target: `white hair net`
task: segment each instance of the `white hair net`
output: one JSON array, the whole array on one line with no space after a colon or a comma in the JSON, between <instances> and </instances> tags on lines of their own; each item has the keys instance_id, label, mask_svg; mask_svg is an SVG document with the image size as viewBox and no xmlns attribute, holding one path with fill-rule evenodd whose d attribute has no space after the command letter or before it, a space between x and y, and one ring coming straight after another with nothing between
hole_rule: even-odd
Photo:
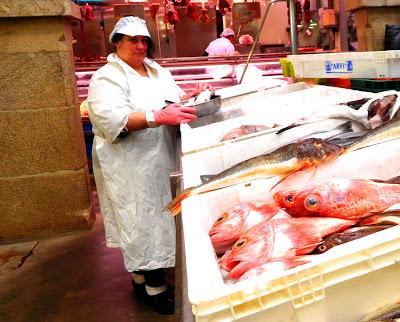
<instances>
[{"instance_id":1,"label":"white hair net","mask_svg":"<svg viewBox=\"0 0 400 322\"><path fill-rule=\"evenodd\" d=\"M138 17L130 16L126 16L128 17L123 17L117 22L109 36L109 41L112 45L112 39L116 33L127 35L132 37L137 36L145 36L150 37L150 35L146 25L146 22L142 19Z\"/></svg>"}]
</instances>

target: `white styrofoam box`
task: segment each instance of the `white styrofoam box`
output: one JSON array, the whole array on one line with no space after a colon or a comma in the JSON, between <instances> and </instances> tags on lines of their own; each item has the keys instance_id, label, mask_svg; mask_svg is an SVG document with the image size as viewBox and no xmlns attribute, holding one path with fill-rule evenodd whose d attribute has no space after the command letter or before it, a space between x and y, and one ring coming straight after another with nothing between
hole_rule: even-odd
<instances>
[{"instance_id":1,"label":"white styrofoam box","mask_svg":"<svg viewBox=\"0 0 400 322\"><path fill-rule=\"evenodd\" d=\"M341 245L315 258L312 262L286 271L256 277L233 284L226 283L217 262L208 232L214 222L223 211L240 202L255 200L272 200L273 193L282 189L291 189L304 187L310 184L332 178L386 179L400 174L400 140L394 140L345 154L317 168L296 173L271 189L279 181L278 177L262 180L256 180L249 184L242 184L185 199L182 204L182 218L185 243L186 262L188 281L188 296L197 321L230 321L240 319L244 321L287 321L300 322L317 321L322 322L357 321L364 315L385 304L396 301L400 296L400 225L352 242Z\"/></svg>"},{"instance_id":2,"label":"white styrofoam box","mask_svg":"<svg viewBox=\"0 0 400 322\"><path fill-rule=\"evenodd\" d=\"M233 108L240 108L245 115L219 122L199 127L193 128L186 124L181 125L182 151L185 154L189 152L210 147L221 146L221 138L230 131L243 125L264 125L270 127L277 125L287 125L322 108L347 101L358 99L373 95L369 93L340 88L325 86L315 86L297 91L285 93L281 92L271 96L270 91L257 92L257 97L254 96L237 103ZM269 133L267 129L264 133Z\"/></svg>"},{"instance_id":3,"label":"white styrofoam box","mask_svg":"<svg viewBox=\"0 0 400 322\"><path fill-rule=\"evenodd\" d=\"M296 77L312 77L335 78L339 77L358 78L371 78L394 77L400 77L400 50L392 50L390 51L351 52L319 54L295 55L288 55L288 59L293 63L294 71Z\"/></svg>"},{"instance_id":4,"label":"white styrofoam box","mask_svg":"<svg viewBox=\"0 0 400 322\"><path fill-rule=\"evenodd\" d=\"M277 135L273 132L264 131L252 134L245 137L234 140L224 142L219 145L194 152L182 155L181 160L183 175L183 182L184 188L192 187L201 184L200 175L215 175L237 164L246 160L272 151L277 148L293 142L301 138L314 137L327 138L322 135L331 133L314 134L312 133L334 128L336 122L342 122L339 120L327 120L322 122L306 124L292 129Z\"/></svg>"}]
</instances>

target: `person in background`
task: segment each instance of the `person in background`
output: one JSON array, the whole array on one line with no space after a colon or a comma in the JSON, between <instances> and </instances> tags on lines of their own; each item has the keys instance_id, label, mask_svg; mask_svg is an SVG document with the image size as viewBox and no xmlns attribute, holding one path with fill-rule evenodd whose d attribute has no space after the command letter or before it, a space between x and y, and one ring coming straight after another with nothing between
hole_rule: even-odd
<instances>
[{"instance_id":1,"label":"person in background","mask_svg":"<svg viewBox=\"0 0 400 322\"><path fill-rule=\"evenodd\" d=\"M96 71L91 80L87 99L89 116L93 126L94 139L92 156L94 176L98 193L101 212L104 220L107 247L121 247L125 267L132 275L132 285L136 296L143 298L160 314L174 314L174 291L166 283L165 268L175 267L175 227L173 217L161 212L163 207L171 200L169 173L175 169L176 146L174 142L176 125L191 122L196 118L195 108L176 103L166 105L166 101L177 102L193 97L210 86L202 83L188 95L176 84L171 74L152 59L154 46L144 20L133 16L120 18L109 37L109 41L115 48L115 53L110 54L107 58L108 63Z\"/></svg>"},{"instance_id":2,"label":"person in background","mask_svg":"<svg viewBox=\"0 0 400 322\"><path fill-rule=\"evenodd\" d=\"M217 39L210 42L203 55L206 56L226 56L238 54L234 47L235 35L233 30L229 28L227 28L220 34L220 38Z\"/></svg>"},{"instance_id":3,"label":"person in background","mask_svg":"<svg viewBox=\"0 0 400 322\"><path fill-rule=\"evenodd\" d=\"M254 41L252 36L248 34L244 34L246 35L242 35L239 39L239 43L240 45L249 46L253 45Z\"/></svg>"}]
</instances>

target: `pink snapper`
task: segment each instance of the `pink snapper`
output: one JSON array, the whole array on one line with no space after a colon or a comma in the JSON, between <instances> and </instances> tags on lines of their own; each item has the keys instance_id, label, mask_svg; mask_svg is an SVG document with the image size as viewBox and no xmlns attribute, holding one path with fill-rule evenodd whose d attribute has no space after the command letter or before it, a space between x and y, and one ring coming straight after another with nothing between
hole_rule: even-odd
<instances>
[{"instance_id":1,"label":"pink snapper","mask_svg":"<svg viewBox=\"0 0 400 322\"><path fill-rule=\"evenodd\" d=\"M222 254L232 246L240 237L240 235L253 226L263 221L268 220L275 216L281 209L277 204L260 201L254 201L250 202L244 202L236 205L230 208L220 215L211 228L209 233L212 243L217 254Z\"/></svg>"},{"instance_id":2,"label":"pink snapper","mask_svg":"<svg viewBox=\"0 0 400 322\"><path fill-rule=\"evenodd\" d=\"M342 230L354 225L357 221L334 218L307 217L301 218L279 219L272 219L261 223L247 230L233 246L231 250L221 257L219 264L225 270L230 272L229 276L236 279L252 268L259 266L268 262L283 258L308 254L321 242L323 237Z\"/></svg>"}]
</instances>

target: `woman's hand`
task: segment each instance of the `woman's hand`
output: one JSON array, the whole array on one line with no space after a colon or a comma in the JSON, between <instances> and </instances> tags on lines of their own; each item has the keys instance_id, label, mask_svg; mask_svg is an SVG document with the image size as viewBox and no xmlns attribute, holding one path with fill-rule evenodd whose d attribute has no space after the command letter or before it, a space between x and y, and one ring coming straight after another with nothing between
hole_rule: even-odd
<instances>
[{"instance_id":1,"label":"woman's hand","mask_svg":"<svg viewBox=\"0 0 400 322\"><path fill-rule=\"evenodd\" d=\"M191 122L192 121L197 118L196 113L195 115L196 109L191 106L184 106L178 103L174 103L167 105L164 109L157 111L153 111L155 121L160 125L177 125Z\"/></svg>"},{"instance_id":2,"label":"woman's hand","mask_svg":"<svg viewBox=\"0 0 400 322\"><path fill-rule=\"evenodd\" d=\"M209 89L207 90L213 91L216 89L211 85L207 83L197 83L196 87L191 92L187 93L181 97L181 99L182 101L187 100L198 95L203 91Z\"/></svg>"}]
</instances>

